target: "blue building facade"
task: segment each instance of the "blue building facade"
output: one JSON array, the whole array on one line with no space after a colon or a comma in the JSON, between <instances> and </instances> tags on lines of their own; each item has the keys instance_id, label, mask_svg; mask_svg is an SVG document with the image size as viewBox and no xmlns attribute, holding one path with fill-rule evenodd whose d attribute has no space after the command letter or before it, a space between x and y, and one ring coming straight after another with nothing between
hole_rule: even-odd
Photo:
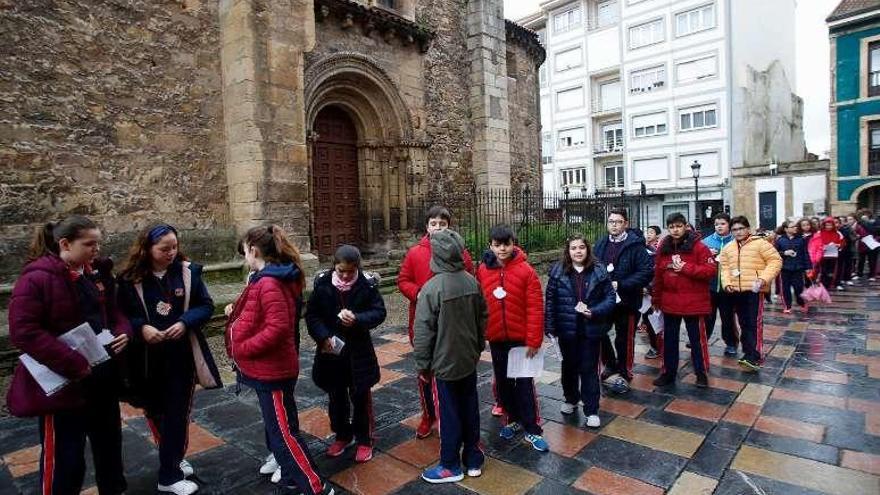
<instances>
[{"instance_id":1,"label":"blue building facade","mask_svg":"<svg viewBox=\"0 0 880 495\"><path fill-rule=\"evenodd\" d=\"M833 215L845 214L863 206L880 211L880 0L843 0L827 19L831 48L831 167L830 176L831 208Z\"/></svg>"}]
</instances>

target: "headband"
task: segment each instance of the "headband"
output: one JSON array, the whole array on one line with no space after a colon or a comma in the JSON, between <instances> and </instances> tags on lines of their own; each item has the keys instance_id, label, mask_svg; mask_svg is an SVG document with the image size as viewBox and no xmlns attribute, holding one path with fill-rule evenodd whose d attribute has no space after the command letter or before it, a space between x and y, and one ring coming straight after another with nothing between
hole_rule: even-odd
<instances>
[{"instance_id":1,"label":"headband","mask_svg":"<svg viewBox=\"0 0 880 495\"><path fill-rule=\"evenodd\" d=\"M153 244L157 243L160 239L169 233L177 234L174 228L166 224L160 224L155 227L149 231L148 235L149 241Z\"/></svg>"}]
</instances>

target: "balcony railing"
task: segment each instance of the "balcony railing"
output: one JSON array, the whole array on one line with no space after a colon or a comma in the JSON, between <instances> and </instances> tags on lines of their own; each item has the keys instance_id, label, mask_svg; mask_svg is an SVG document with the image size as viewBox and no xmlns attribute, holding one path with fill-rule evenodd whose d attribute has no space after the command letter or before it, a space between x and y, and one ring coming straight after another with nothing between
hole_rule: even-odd
<instances>
[{"instance_id":1,"label":"balcony railing","mask_svg":"<svg viewBox=\"0 0 880 495\"><path fill-rule=\"evenodd\" d=\"M663 89L665 86L665 81L656 81L649 85L641 87L632 87L629 92L632 95L648 93L659 90Z\"/></svg>"},{"instance_id":2,"label":"balcony railing","mask_svg":"<svg viewBox=\"0 0 880 495\"><path fill-rule=\"evenodd\" d=\"M620 22L619 14L615 14L614 16L600 19L601 18L591 16L587 20L587 30L592 31L596 30L617 24Z\"/></svg>"},{"instance_id":3,"label":"balcony railing","mask_svg":"<svg viewBox=\"0 0 880 495\"><path fill-rule=\"evenodd\" d=\"M622 154L623 152L624 145L622 141L614 143L608 142L595 145L593 149L594 155L605 155Z\"/></svg>"},{"instance_id":4,"label":"balcony railing","mask_svg":"<svg viewBox=\"0 0 880 495\"><path fill-rule=\"evenodd\" d=\"M875 175L880 175L880 149L871 149L868 153L868 175L874 176Z\"/></svg>"},{"instance_id":5,"label":"balcony railing","mask_svg":"<svg viewBox=\"0 0 880 495\"><path fill-rule=\"evenodd\" d=\"M592 99L591 106L591 113L594 115L610 113L619 113L621 109L621 105L619 101L615 103L611 103L603 102L600 98Z\"/></svg>"}]
</instances>

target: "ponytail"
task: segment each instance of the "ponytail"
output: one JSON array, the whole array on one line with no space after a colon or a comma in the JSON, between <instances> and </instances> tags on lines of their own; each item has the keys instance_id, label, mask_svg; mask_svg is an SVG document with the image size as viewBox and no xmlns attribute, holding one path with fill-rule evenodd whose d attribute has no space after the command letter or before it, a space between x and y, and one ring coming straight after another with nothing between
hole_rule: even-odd
<instances>
[{"instance_id":1,"label":"ponytail","mask_svg":"<svg viewBox=\"0 0 880 495\"><path fill-rule=\"evenodd\" d=\"M66 239L69 241L73 241L81 237L84 231L98 229L97 225L89 219L82 216L75 215L66 218L58 223L54 223L49 222L38 228L36 230L31 243L27 260L29 262L46 255L53 254L60 255L59 240Z\"/></svg>"},{"instance_id":2,"label":"ponytail","mask_svg":"<svg viewBox=\"0 0 880 495\"><path fill-rule=\"evenodd\" d=\"M243 250L245 246L252 246L257 248L260 252L263 259L269 263L285 264L292 263L298 267L302 278L301 256L297 248L292 244L283 228L277 225L269 224L269 225L254 227L248 230L243 239L239 248L240 254L243 254Z\"/></svg>"}]
</instances>

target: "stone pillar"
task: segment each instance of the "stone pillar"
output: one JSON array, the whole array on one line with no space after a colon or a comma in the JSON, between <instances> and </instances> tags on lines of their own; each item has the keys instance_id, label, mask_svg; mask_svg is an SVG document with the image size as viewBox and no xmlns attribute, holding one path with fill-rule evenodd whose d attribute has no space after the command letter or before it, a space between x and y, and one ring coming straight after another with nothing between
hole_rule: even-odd
<instances>
[{"instance_id":1,"label":"stone pillar","mask_svg":"<svg viewBox=\"0 0 880 495\"><path fill-rule=\"evenodd\" d=\"M303 92L304 53L312 50L315 44L313 0L220 0L219 12L222 48L221 54L227 174L231 218L236 229L241 232L254 225L270 221L284 225L302 251L310 251L308 185L309 155L307 147Z\"/></svg>"},{"instance_id":2,"label":"stone pillar","mask_svg":"<svg viewBox=\"0 0 880 495\"><path fill-rule=\"evenodd\" d=\"M503 15L503 2L499 0L468 0L467 45L470 65L469 92L472 125L474 129L472 158L475 181L477 188L510 189L510 153L506 53L506 30Z\"/></svg>"}]
</instances>

